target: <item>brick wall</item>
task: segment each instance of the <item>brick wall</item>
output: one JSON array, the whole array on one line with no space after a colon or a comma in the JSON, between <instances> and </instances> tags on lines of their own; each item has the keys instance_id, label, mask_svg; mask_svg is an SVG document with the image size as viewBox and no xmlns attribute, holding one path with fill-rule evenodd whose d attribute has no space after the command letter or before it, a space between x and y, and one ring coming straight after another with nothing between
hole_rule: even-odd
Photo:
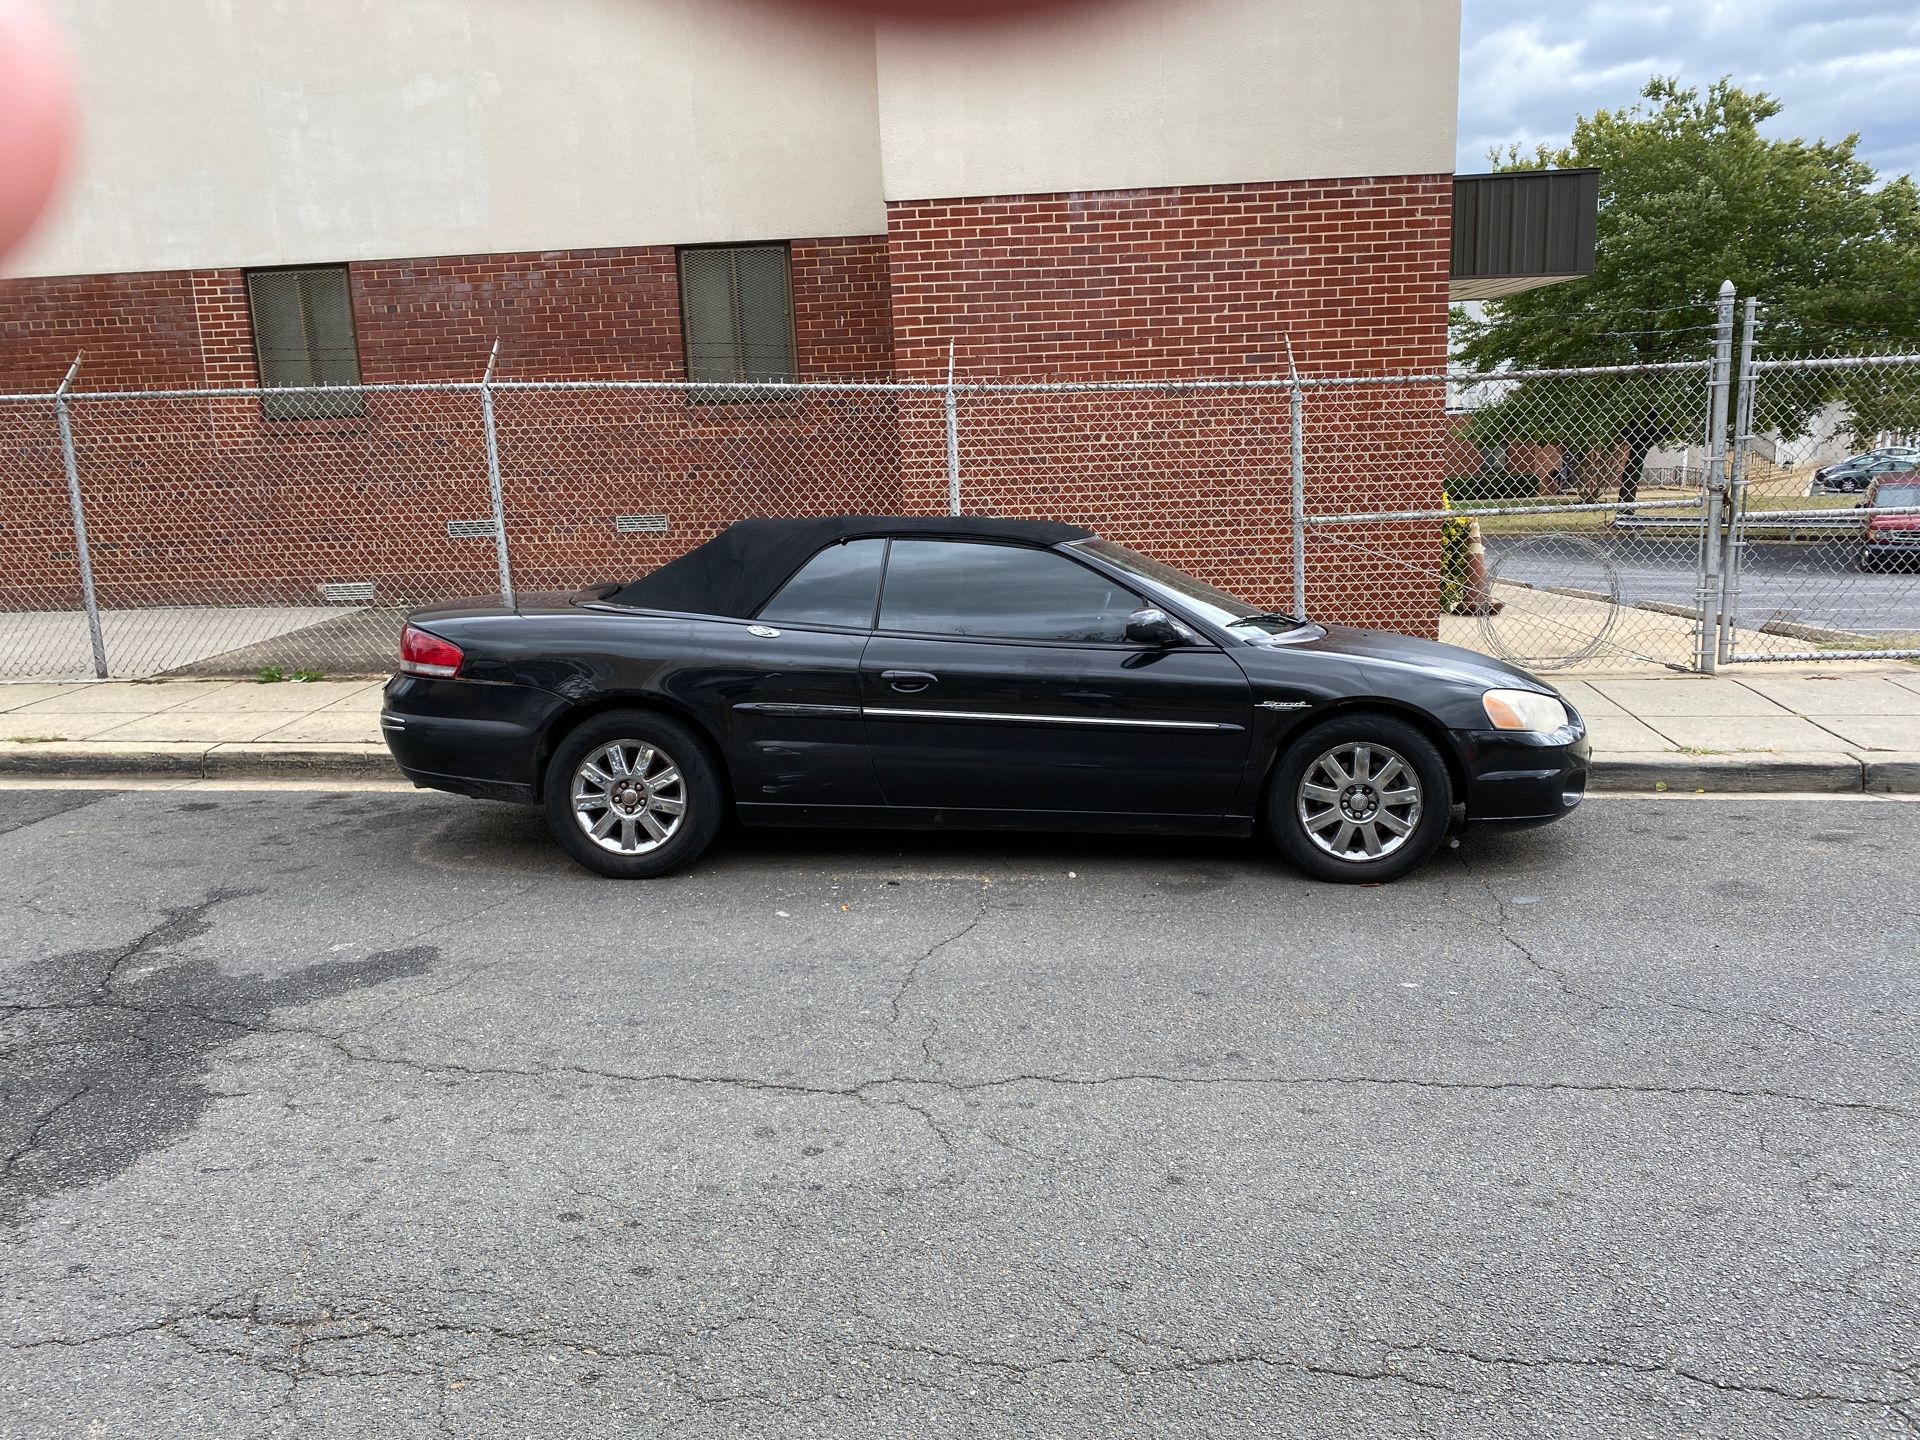
<instances>
[{"instance_id":1,"label":"brick wall","mask_svg":"<svg viewBox=\"0 0 1920 1440\"><path fill-rule=\"evenodd\" d=\"M957 343L959 368L967 378L1092 378L1151 375L1284 374L1288 335L1302 370L1326 374L1429 370L1444 364L1451 218L1451 176L1412 176L1134 191L901 202L888 207L896 364L902 379L944 374L949 339Z\"/></svg>"},{"instance_id":2,"label":"brick wall","mask_svg":"<svg viewBox=\"0 0 1920 1440\"><path fill-rule=\"evenodd\" d=\"M182 272L0 280L0 391L45 392L57 386L78 351L86 351L81 384L92 389L188 388L204 384L193 276Z\"/></svg>"},{"instance_id":3,"label":"brick wall","mask_svg":"<svg viewBox=\"0 0 1920 1440\"><path fill-rule=\"evenodd\" d=\"M193 272L192 281L201 363L201 377L197 385L205 388L250 387L258 385L257 359L253 342L252 321L244 273L237 269Z\"/></svg>"},{"instance_id":4,"label":"brick wall","mask_svg":"<svg viewBox=\"0 0 1920 1440\"><path fill-rule=\"evenodd\" d=\"M478 380L495 337L502 342L502 379L684 379L675 248L652 247L448 257L355 263L348 266L362 379L368 383ZM254 385L257 374L243 271L223 270L0 280L0 390L51 391L78 350L87 351L81 389L154 389ZM791 244L797 363L805 379L872 378L891 372L886 236L799 239Z\"/></svg>"},{"instance_id":5,"label":"brick wall","mask_svg":"<svg viewBox=\"0 0 1920 1440\"><path fill-rule=\"evenodd\" d=\"M1431 373L1445 368L1452 177L1407 176L1134 191L911 201L889 207L895 367L902 378L943 378L951 340L962 380L1285 376L1288 339L1303 374ZM1106 404L1095 418L1083 401L963 401L969 506L1078 520L1256 601L1281 607L1291 601L1287 408L1284 396L1242 397L1225 406L1146 396ZM1408 458L1436 455L1445 442L1441 386L1331 396L1314 406L1306 433L1309 495L1337 510L1437 504L1442 475ZM1438 530L1316 536L1309 548L1309 589L1317 613L1431 634L1432 610L1408 575L1438 570ZM931 507L945 487L942 435L902 426L903 492L911 508Z\"/></svg>"},{"instance_id":6,"label":"brick wall","mask_svg":"<svg viewBox=\"0 0 1920 1440\"><path fill-rule=\"evenodd\" d=\"M501 378L659 380L683 378L677 271L673 247L639 248L454 257L354 264L349 267L362 378L368 383L480 379L495 337L501 341Z\"/></svg>"},{"instance_id":7,"label":"brick wall","mask_svg":"<svg viewBox=\"0 0 1920 1440\"><path fill-rule=\"evenodd\" d=\"M893 374L893 348L888 236L793 241L791 248L797 362L803 379L885 379Z\"/></svg>"},{"instance_id":8,"label":"brick wall","mask_svg":"<svg viewBox=\"0 0 1920 1440\"><path fill-rule=\"evenodd\" d=\"M359 264L350 267L363 378L368 382L477 379L495 335L501 340L501 377L518 380L561 379L683 380L684 360L675 247L653 247L459 257ZM795 240L791 247L797 364L803 379L870 377L890 370L886 238L870 236Z\"/></svg>"}]
</instances>

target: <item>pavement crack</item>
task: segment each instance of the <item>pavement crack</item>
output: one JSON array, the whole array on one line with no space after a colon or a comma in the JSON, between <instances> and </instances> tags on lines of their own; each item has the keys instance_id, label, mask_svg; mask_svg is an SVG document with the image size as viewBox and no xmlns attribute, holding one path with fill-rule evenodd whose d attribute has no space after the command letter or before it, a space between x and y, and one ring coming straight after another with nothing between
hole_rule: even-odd
<instances>
[{"instance_id":1,"label":"pavement crack","mask_svg":"<svg viewBox=\"0 0 1920 1440\"><path fill-rule=\"evenodd\" d=\"M207 913L218 905L259 894L241 889L214 889L203 900L167 908L159 920L122 945L104 950L92 950L83 958L98 970L80 993L49 1004L7 1004L0 1009L11 1016L83 1010L145 1010L114 997L131 965L158 950L174 947L208 931ZM0 1162L0 1191L10 1187L15 1171L42 1146L49 1129L67 1108L95 1091L94 1083L85 1078L38 1115L24 1138Z\"/></svg>"},{"instance_id":2,"label":"pavement crack","mask_svg":"<svg viewBox=\"0 0 1920 1440\"><path fill-rule=\"evenodd\" d=\"M1612 1003L1580 988L1565 969L1543 960L1534 949L1515 934L1515 920L1508 902L1502 898L1493 882L1474 874L1463 852L1456 850L1448 852L1466 878L1479 886L1493 906L1493 918L1458 904L1448 904L1447 908L1477 926L1493 931L1503 946L1515 952L1537 974L1551 981L1564 996L1591 1006L1595 1015L1613 1007Z\"/></svg>"},{"instance_id":3,"label":"pavement crack","mask_svg":"<svg viewBox=\"0 0 1920 1440\"><path fill-rule=\"evenodd\" d=\"M206 1061L240 1037L290 1028L274 1023L273 1013L429 971L440 955L430 947L378 952L358 960L323 960L277 977L227 974L206 954L171 955L165 963L147 963L214 928L208 917L216 907L256 892L222 887L196 903L167 908L159 920L121 945L45 956L31 961L15 982L19 999L0 1009L0 1050L10 1062L9 1097L17 1117L0 1168L0 1227L12 1229L31 1203L64 1189L96 1184L190 1129L212 1098Z\"/></svg>"},{"instance_id":4,"label":"pavement crack","mask_svg":"<svg viewBox=\"0 0 1920 1440\"><path fill-rule=\"evenodd\" d=\"M984 920L990 907L991 879L982 877L975 913L962 927L935 943L914 959L891 998L890 1007L892 1026L897 1029L904 1023L907 1009L907 996L917 983L925 966L942 951L965 938ZM936 1069L939 1063L933 1052L939 1027L937 1017L926 1016L919 1043L923 1064L929 1069Z\"/></svg>"},{"instance_id":5,"label":"pavement crack","mask_svg":"<svg viewBox=\"0 0 1920 1440\"><path fill-rule=\"evenodd\" d=\"M1552 980L1565 996L1592 1005L1596 1014L1611 1007L1608 1002L1579 988L1563 968L1550 964L1538 956L1533 948L1521 940L1514 932L1514 923L1508 904L1500 895L1491 881L1483 879L1480 883L1495 907L1496 920L1493 927L1503 943L1518 953L1535 972Z\"/></svg>"},{"instance_id":6,"label":"pavement crack","mask_svg":"<svg viewBox=\"0 0 1920 1440\"><path fill-rule=\"evenodd\" d=\"M46 1133L58 1116L70 1106L90 1093L93 1087L83 1082L41 1113L32 1124L22 1142L0 1161L0 1186L10 1180L17 1167L40 1148Z\"/></svg>"},{"instance_id":7,"label":"pavement crack","mask_svg":"<svg viewBox=\"0 0 1920 1440\"><path fill-rule=\"evenodd\" d=\"M1100 1345L1079 1352L1024 1361L970 1354L925 1343L861 1337L840 1343L944 1361L967 1368L996 1373L1021 1382L1056 1369L1090 1365L1103 1366L1124 1379L1136 1380L1253 1366L1366 1383L1390 1382L1422 1389L1460 1394L1456 1387L1389 1368L1363 1369L1258 1352L1234 1350L1218 1354L1179 1354L1176 1358L1130 1363Z\"/></svg>"},{"instance_id":8,"label":"pavement crack","mask_svg":"<svg viewBox=\"0 0 1920 1440\"><path fill-rule=\"evenodd\" d=\"M963 1095L1029 1084L1079 1089L1126 1085L1160 1085L1182 1087L1373 1087L1473 1094L1582 1094L1763 1101L1797 1104L1835 1112L1863 1114L1909 1121L1920 1119L1920 1111L1882 1103L1842 1099L1774 1088L1638 1082L1541 1079L1447 1079L1405 1075L1320 1074L1183 1074L1149 1071L1085 1074L1020 1073L967 1080L900 1074L871 1076L834 1085L753 1076L671 1071L637 1072L581 1065L501 1066L385 1055L354 1046L345 1035L301 1027L265 1026L261 1033L301 1034L321 1039L348 1061L409 1069L425 1074L478 1078L545 1079L569 1075L621 1084L737 1088L742 1090L872 1103L876 1093L921 1088ZM878 1101L911 1109L938 1128L922 1106L910 1104L897 1093L881 1093Z\"/></svg>"},{"instance_id":9,"label":"pavement crack","mask_svg":"<svg viewBox=\"0 0 1920 1440\"><path fill-rule=\"evenodd\" d=\"M1517 953L1532 970L1552 981L1566 997L1593 1006L1593 1014L1647 1004L1714 1019L1773 1026L1808 1039L1835 1044L1859 1044L1862 1038L1836 1035L1766 1011L1738 1008L1723 1008L1652 994L1639 994L1625 1000L1610 1000L1580 987L1566 969L1548 962L1516 933L1516 917L1491 880L1472 876L1494 906L1495 917L1490 921L1454 906L1448 907L1495 932L1505 945Z\"/></svg>"},{"instance_id":10,"label":"pavement crack","mask_svg":"<svg viewBox=\"0 0 1920 1440\"><path fill-rule=\"evenodd\" d=\"M1244 1075L1190 1076L1148 1072L1135 1072L1098 1076L1044 1075L1036 1074L1008 1076L970 1082L924 1081L914 1083L942 1085L957 1091L975 1091L1025 1083L1078 1087L1136 1083L1181 1086L1370 1086L1485 1093L1516 1092L1614 1094L1782 1101L1847 1112L1858 1112L1908 1120L1920 1119L1920 1112L1870 1102L1842 1100L1768 1088L1740 1089L1714 1086L1556 1080L1446 1080L1407 1076L1323 1075Z\"/></svg>"},{"instance_id":11,"label":"pavement crack","mask_svg":"<svg viewBox=\"0 0 1920 1440\"><path fill-rule=\"evenodd\" d=\"M80 966L98 971L79 992L47 1003L0 1002L0 1013L21 1014L81 1010L98 1006L108 1008L134 1008L115 996L129 967L156 951L164 950L206 933L211 927L205 916L219 905L260 894L260 890L221 888L192 904L168 908L161 919L131 940L108 949L77 953L65 958Z\"/></svg>"},{"instance_id":12,"label":"pavement crack","mask_svg":"<svg viewBox=\"0 0 1920 1440\"><path fill-rule=\"evenodd\" d=\"M1632 1360L1611 1356L1538 1355L1525 1356L1434 1344L1382 1341L1391 1351L1446 1356L1479 1365L1523 1369L1547 1369L1565 1367L1623 1371L1644 1376L1666 1376L1727 1393L1756 1394L1801 1404L1834 1404L1896 1409L1920 1399L1916 1395L1842 1394L1830 1391L1797 1389L1774 1383L1716 1377L1669 1362Z\"/></svg>"}]
</instances>

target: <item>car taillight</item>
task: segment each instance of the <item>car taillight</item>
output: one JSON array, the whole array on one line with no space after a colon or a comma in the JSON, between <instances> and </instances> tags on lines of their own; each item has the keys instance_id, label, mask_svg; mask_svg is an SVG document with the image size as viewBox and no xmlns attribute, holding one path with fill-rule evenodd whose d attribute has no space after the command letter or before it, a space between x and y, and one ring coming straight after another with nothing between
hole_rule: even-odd
<instances>
[{"instance_id":1,"label":"car taillight","mask_svg":"<svg viewBox=\"0 0 1920 1440\"><path fill-rule=\"evenodd\" d=\"M456 676L464 655L459 647L433 634L409 625L403 629L400 648L401 658L400 670L407 673L431 677L448 678Z\"/></svg>"}]
</instances>

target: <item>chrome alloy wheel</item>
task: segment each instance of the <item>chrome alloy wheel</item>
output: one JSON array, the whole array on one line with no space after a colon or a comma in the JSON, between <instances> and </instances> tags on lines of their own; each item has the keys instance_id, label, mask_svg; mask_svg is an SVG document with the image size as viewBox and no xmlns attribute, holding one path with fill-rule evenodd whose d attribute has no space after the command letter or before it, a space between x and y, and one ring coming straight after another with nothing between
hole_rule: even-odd
<instances>
[{"instance_id":1,"label":"chrome alloy wheel","mask_svg":"<svg viewBox=\"0 0 1920 1440\"><path fill-rule=\"evenodd\" d=\"M1324 752L1304 770L1297 792L1297 812L1308 838L1321 850L1341 860L1363 862L1390 855L1402 846L1417 826L1422 814L1422 789L1417 773L1402 755L1383 745L1345 741Z\"/></svg>"},{"instance_id":2,"label":"chrome alloy wheel","mask_svg":"<svg viewBox=\"0 0 1920 1440\"><path fill-rule=\"evenodd\" d=\"M679 767L664 750L637 740L616 740L591 751L576 768L571 779L572 811L582 831L600 848L617 855L640 855L656 850L679 830L685 815L686 789Z\"/></svg>"}]
</instances>

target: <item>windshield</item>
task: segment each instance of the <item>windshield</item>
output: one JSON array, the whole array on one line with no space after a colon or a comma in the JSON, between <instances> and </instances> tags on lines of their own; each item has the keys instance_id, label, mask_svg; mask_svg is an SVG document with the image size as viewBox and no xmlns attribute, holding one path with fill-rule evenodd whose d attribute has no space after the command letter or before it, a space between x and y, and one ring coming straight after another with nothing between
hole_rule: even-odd
<instances>
[{"instance_id":1,"label":"windshield","mask_svg":"<svg viewBox=\"0 0 1920 1440\"><path fill-rule=\"evenodd\" d=\"M1920 483L1889 485L1882 484L1878 491L1875 502L1876 507L1913 507L1920 506Z\"/></svg>"},{"instance_id":2,"label":"windshield","mask_svg":"<svg viewBox=\"0 0 1920 1440\"><path fill-rule=\"evenodd\" d=\"M1163 598L1170 599L1202 618L1222 626L1233 625L1243 633L1277 635L1297 630L1297 622L1285 617L1265 618L1261 607L1248 603L1191 576L1108 540L1099 538L1075 542L1071 548L1084 550L1125 571L1145 588Z\"/></svg>"}]
</instances>

